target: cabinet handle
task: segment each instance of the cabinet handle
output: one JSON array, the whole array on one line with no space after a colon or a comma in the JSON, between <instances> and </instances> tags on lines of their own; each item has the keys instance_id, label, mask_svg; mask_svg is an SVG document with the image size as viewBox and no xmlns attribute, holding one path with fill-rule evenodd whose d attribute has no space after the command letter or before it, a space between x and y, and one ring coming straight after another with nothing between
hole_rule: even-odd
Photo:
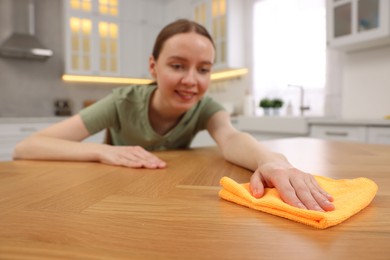
<instances>
[{"instance_id":1,"label":"cabinet handle","mask_svg":"<svg viewBox=\"0 0 390 260\"><path fill-rule=\"evenodd\" d=\"M32 127L21 127L20 130L22 132L35 132L38 130L36 128Z\"/></svg>"},{"instance_id":2,"label":"cabinet handle","mask_svg":"<svg viewBox=\"0 0 390 260\"><path fill-rule=\"evenodd\" d=\"M348 134L347 132L340 132L326 131L325 134L329 136L341 136L345 137L349 135Z\"/></svg>"}]
</instances>

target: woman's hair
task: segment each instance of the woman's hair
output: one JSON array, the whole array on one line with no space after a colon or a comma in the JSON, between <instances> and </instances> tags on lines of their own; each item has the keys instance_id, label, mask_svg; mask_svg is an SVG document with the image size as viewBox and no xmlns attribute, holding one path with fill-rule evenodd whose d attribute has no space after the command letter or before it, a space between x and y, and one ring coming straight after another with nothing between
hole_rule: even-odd
<instances>
[{"instance_id":1,"label":"woman's hair","mask_svg":"<svg viewBox=\"0 0 390 260\"><path fill-rule=\"evenodd\" d=\"M159 56L165 42L174 35L182 33L195 32L209 39L215 49L215 46L213 40L206 28L196 22L185 19L179 19L165 26L160 32L157 37L154 45L152 54L155 60L157 60Z\"/></svg>"}]
</instances>

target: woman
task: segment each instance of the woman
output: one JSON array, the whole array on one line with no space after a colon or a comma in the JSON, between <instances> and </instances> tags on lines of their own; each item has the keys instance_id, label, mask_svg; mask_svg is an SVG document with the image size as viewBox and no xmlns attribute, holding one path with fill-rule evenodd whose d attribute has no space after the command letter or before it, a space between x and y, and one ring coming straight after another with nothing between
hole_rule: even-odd
<instances>
[{"instance_id":1,"label":"woman","mask_svg":"<svg viewBox=\"0 0 390 260\"><path fill-rule=\"evenodd\" d=\"M132 86L115 90L112 94L72 117L34 134L17 145L14 154L15 159L65 160L72 161L96 161L107 164L136 168L164 168L167 164L147 150L187 148L198 130L207 129L220 148L225 159L231 162L254 171L250 181L251 193L256 197L262 197L265 187L275 187L285 202L296 207L321 211L333 210L332 197L319 187L313 176L294 168L283 155L271 152L264 148L252 137L248 134L238 131L231 125L229 115L221 106L205 95L210 83L210 75L215 55L214 43L206 29L197 23L182 19L167 25L158 35L149 63L149 71L157 84L152 86ZM83 143L79 142L104 128L109 128L113 145L103 144Z\"/></svg>"}]
</instances>

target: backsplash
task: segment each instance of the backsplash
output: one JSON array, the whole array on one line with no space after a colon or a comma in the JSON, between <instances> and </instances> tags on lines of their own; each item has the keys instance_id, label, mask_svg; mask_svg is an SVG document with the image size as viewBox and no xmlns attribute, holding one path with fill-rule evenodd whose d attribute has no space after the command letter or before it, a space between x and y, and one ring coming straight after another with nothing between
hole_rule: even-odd
<instances>
[{"instance_id":1,"label":"backsplash","mask_svg":"<svg viewBox=\"0 0 390 260\"><path fill-rule=\"evenodd\" d=\"M0 58L0 117L49 117L54 115L53 103L58 99L65 99L70 101L72 105L72 112L77 113L83 106L85 100L98 100L110 93L115 86L110 84L88 84L66 83L61 80L61 76L64 71L64 52L62 26L62 1L36 0L36 33L39 39L48 47L54 51L54 56L44 62ZM378 119L390 114L390 103L387 99L390 95L390 76L389 72L390 64L390 46L346 54L340 82L341 88L329 93L328 100L324 104L325 115L337 115L347 118L369 118ZM250 73L242 78L224 82L216 82L211 85L208 94L221 104L233 105L235 113L241 114L244 104L245 95L252 85L252 73L249 65ZM12 1L0 1L0 43L12 32L12 12L8 11ZM251 60L250 30L244 27L246 31L248 56L247 60ZM253 105L257 107L258 100L255 100ZM170 1L172 9L175 2ZM293 93L294 97L298 97L296 93ZM315 98L311 102L318 102Z\"/></svg>"}]
</instances>

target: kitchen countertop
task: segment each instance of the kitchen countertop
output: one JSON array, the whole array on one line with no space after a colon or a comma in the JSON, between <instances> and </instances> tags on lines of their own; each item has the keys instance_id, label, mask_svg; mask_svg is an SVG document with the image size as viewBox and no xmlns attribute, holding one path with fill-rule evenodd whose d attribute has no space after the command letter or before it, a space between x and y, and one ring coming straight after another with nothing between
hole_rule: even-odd
<instances>
[{"instance_id":1,"label":"kitchen countertop","mask_svg":"<svg viewBox=\"0 0 390 260\"><path fill-rule=\"evenodd\" d=\"M52 116L54 117L0 117L0 124L12 124L17 123L15 124L32 123L55 123L63 120L69 117L58 117Z\"/></svg>"},{"instance_id":2,"label":"kitchen countertop","mask_svg":"<svg viewBox=\"0 0 390 260\"><path fill-rule=\"evenodd\" d=\"M364 126L390 126L390 120L388 119L356 119L336 118L332 118L322 117L324 118L318 117L319 118L315 117L312 118L308 117L306 121L310 124L323 125L349 125L353 126L357 125Z\"/></svg>"},{"instance_id":3,"label":"kitchen countertop","mask_svg":"<svg viewBox=\"0 0 390 260\"><path fill-rule=\"evenodd\" d=\"M390 127L390 120L384 119L348 119L342 118L322 117L278 116L236 116L232 120L238 128L245 131L262 132L269 132L283 134L292 134L301 135L308 134L311 125L323 125L346 126L377 126Z\"/></svg>"},{"instance_id":4,"label":"kitchen countertop","mask_svg":"<svg viewBox=\"0 0 390 260\"><path fill-rule=\"evenodd\" d=\"M277 116L232 116L232 122L238 129L252 131L259 131L280 133L301 134L308 133L310 125L329 125L352 126L390 126L390 119L351 119L343 118L321 117ZM20 124L47 123L49 124L58 122L68 118L69 117L0 117L0 124Z\"/></svg>"},{"instance_id":5,"label":"kitchen countertop","mask_svg":"<svg viewBox=\"0 0 390 260\"><path fill-rule=\"evenodd\" d=\"M251 172L225 161L216 147L177 151L166 151L154 153L168 163L168 168L159 170L135 169L83 162L14 161L0 163L0 259L207 259L326 259L388 259L390 252L388 241L390 234L390 184L389 165L390 147L385 146L325 141L303 138L263 142L270 149L285 154L291 163L302 170L337 179L368 177L379 185L378 193L369 206L339 225L324 230L320 230L279 217L257 211L220 199L218 195L220 178L227 175L238 182L248 182Z\"/></svg>"}]
</instances>

